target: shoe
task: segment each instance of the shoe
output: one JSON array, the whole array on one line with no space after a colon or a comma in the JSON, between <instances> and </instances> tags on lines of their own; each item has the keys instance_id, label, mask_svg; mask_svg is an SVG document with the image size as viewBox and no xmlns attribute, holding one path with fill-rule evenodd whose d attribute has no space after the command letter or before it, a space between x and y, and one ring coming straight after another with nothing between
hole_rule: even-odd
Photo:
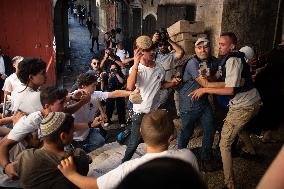
<instances>
[{"instance_id":1,"label":"shoe","mask_svg":"<svg viewBox=\"0 0 284 189\"><path fill-rule=\"evenodd\" d=\"M257 160L258 158L258 156L259 155L250 153L242 151L240 153L240 157L245 159L248 160Z\"/></svg>"},{"instance_id":2,"label":"shoe","mask_svg":"<svg viewBox=\"0 0 284 189\"><path fill-rule=\"evenodd\" d=\"M121 129L122 128L126 127L126 124L120 124Z\"/></svg>"},{"instance_id":3,"label":"shoe","mask_svg":"<svg viewBox=\"0 0 284 189\"><path fill-rule=\"evenodd\" d=\"M201 170L205 172L212 172L222 169L222 162L217 160L202 160L201 163Z\"/></svg>"}]
</instances>

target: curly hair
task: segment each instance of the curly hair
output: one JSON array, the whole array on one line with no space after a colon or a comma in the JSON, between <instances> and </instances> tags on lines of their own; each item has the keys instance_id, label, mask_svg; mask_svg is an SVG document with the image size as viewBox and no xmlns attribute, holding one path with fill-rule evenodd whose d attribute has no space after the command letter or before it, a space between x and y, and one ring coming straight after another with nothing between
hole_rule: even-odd
<instances>
[{"instance_id":1,"label":"curly hair","mask_svg":"<svg viewBox=\"0 0 284 189\"><path fill-rule=\"evenodd\" d=\"M97 82L97 75L95 73L89 72L85 72L87 73L80 74L77 79L77 82L79 87L83 85L86 86L88 86L96 82Z\"/></svg>"},{"instance_id":2,"label":"curly hair","mask_svg":"<svg viewBox=\"0 0 284 189\"><path fill-rule=\"evenodd\" d=\"M17 75L19 79L23 84L27 85L29 81L29 77L30 75L34 76L41 72L41 71L46 69L46 63L42 60L38 58L25 58L19 63L18 68L18 70Z\"/></svg>"}]
</instances>

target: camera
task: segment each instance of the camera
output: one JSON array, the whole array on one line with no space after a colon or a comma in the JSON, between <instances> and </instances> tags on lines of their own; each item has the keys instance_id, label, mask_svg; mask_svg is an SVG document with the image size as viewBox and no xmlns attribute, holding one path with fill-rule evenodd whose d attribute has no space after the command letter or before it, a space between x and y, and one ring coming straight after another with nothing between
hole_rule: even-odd
<instances>
[{"instance_id":1,"label":"camera","mask_svg":"<svg viewBox=\"0 0 284 189\"><path fill-rule=\"evenodd\" d=\"M110 69L111 72L116 73L117 72L117 68L114 68Z\"/></svg>"},{"instance_id":2,"label":"camera","mask_svg":"<svg viewBox=\"0 0 284 189\"><path fill-rule=\"evenodd\" d=\"M166 29L167 28L160 28L159 32L158 30L157 32L159 36L158 42L167 42L168 40L168 33Z\"/></svg>"}]
</instances>

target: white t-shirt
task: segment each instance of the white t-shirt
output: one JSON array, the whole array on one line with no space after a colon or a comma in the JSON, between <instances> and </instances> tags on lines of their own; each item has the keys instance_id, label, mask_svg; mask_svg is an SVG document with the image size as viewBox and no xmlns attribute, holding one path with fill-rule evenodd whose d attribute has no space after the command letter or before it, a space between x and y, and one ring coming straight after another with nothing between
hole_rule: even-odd
<instances>
[{"instance_id":1,"label":"white t-shirt","mask_svg":"<svg viewBox=\"0 0 284 189\"><path fill-rule=\"evenodd\" d=\"M123 50L117 48L116 54L120 59L122 61L126 59L127 58L129 58L129 55L128 50L127 52L124 48Z\"/></svg>"},{"instance_id":2,"label":"white t-shirt","mask_svg":"<svg viewBox=\"0 0 284 189\"><path fill-rule=\"evenodd\" d=\"M144 66L143 64L139 63L137 76L136 77L136 85L138 85L142 99L143 100L141 104L133 104L133 111L137 113L148 113L155 110L159 107L160 95L161 84L165 77L165 71L162 66L158 63L156 63L156 66L152 68ZM130 74L132 70L132 67L129 72Z\"/></svg>"},{"instance_id":3,"label":"white t-shirt","mask_svg":"<svg viewBox=\"0 0 284 189\"><path fill-rule=\"evenodd\" d=\"M7 137L9 139L19 142L23 140L29 133L33 133L34 131L38 130L41 122L43 118L43 116L40 111L35 111L37 112L32 113L27 116L24 116L18 120L18 122L14 125L12 130L9 133Z\"/></svg>"},{"instance_id":4,"label":"white t-shirt","mask_svg":"<svg viewBox=\"0 0 284 189\"><path fill-rule=\"evenodd\" d=\"M226 70L225 87L240 87L241 78L241 74L243 69L243 66L240 58L232 57L227 60L225 67L226 65ZM249 106L260 100L261 100L260 94L256 88L254 88L250 90L245 92L237 93L234 97L234 98L229 101L229 106L232 107L244 107Z\"/></svg>"},{"instance_id":5,"label":"white t-shirt","mask_svg":"<svg viewBox=\"0 0 284 189\"><path fill-rule=\"evenodd\" d=\"M114 188L123 180L126 175L135 169L139 166L151 160L162 157L168 157L180 159L185 161L189 163L198 171L199 171L197 160L195 156L190 150L186 149L181 149L179 150L170 150L159 153L148 153L141 157L142 158L137 158L126 162L122 164L118 167L109 172L102 176L97 179L97 182L99 189L110 189Z\"/></svg>"},{"instance_id":6,"label":"white t-shirt","mask_svg":"<svg viewBox=\"0 0 284 189\"><path fill-rule=\"evenodd\" d=\"M5 80L2 90L4 91L11 92L17 88L23 85L18 78L16 74L17 73L15 73L11 74L9 77L8 76Z\"/></svg>"},{"instance_id":7,"label":"white t-shirt","mask_svg":"<svg viewBox=\"0 0 284 189\"><path fill-rule=\"evenodd\" d=\"M28 114L38 111L39 111L43 108L42 107L40 100L40 92L38 91L34 91L32 88L24 86L20 86L13 91L11 97L12 98L11 105L11 110L14 111L20 110Z\"/></svg>"},{"instance_id":8,"label":"white t-shirt","mask_svg":"<svg viewBox=\"0 0 284 189\"><path fill-rule=\"evenodd\" d=\"M96 91L91 95L91 99L90 102L84 105L77 111L73 114L75 124L76 123L87 123L94 120L95 116L98 111L98 105L99 101L104 100L108 98L108 94L109 92ZM85 129L76 130L73 135L73 139L76 141L82 141L86 139L89 133L90 129L88 128L83 128Z\"/></svg>"}]
</instances>

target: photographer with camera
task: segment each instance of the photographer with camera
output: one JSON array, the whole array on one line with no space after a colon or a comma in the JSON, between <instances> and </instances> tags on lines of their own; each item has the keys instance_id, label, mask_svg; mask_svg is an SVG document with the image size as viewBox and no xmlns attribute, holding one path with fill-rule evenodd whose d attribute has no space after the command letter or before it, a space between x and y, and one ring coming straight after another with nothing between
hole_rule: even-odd
<instances>
[{"instance_id":1,"label":"photographer with camera","mask_svg":"<svg viewBox=\"0 0 284 189\"><path fill-rule=\"evenodd\" d=\"M170 39L169 34L168 34L166 29L161 27L160 31L156 31L152 38L153 43L156 48L156 57L155 61L161 64L162 66L165 70L166 71L165 76L165 81L166 81L170 82L175 75L176 71L175 66L176 62L184 56L184 52L183 48ZM175 112L175 110L169 110L171 108L169 107L174 107L173 92L171 89L165 89L161 91L160 99L160 103L163 107L172 112L172 111ZM171 99L170 103L166 102L169 99ZM170 46L172 50L169 49Z\"/></svg>"},{"instance_id":2,"label":"photographer with camera","mask_svg":"<svg viewBox=\"0 0 284 189\"><path fill-rule=\"evenodd\" d=\"M118 117L118 120L121 127L125 127L126 122L125 117L125 112L126 114L125 107L125 101L124 97L120 97L116 98L108 98L106 101L106 114L109 122L105 123L105 126L107 126L112 123L111 120L114 109L115 104L116 105ZM108 76L107 91L109 92L122 89L124 87L125 81L124 76L121 71L119 67L115 64L113 62L110 67Z\"/></svg>"},{"instance_id":3,"label":"photographer with camera","mask_svg":"<svg viewBox=\"0 0 284 189\"><path fill-rule=\"evenodd\" d=\"M100 67L103 70L101 71L108 72L110 69L111 65L115 63L116 64L123 69L124 65L119 59L118 61L119 57L114 54L114 50L112 48L108 48L106 49L105 50L105 54L101 62Z\"/></svg>"}]
</instances>

